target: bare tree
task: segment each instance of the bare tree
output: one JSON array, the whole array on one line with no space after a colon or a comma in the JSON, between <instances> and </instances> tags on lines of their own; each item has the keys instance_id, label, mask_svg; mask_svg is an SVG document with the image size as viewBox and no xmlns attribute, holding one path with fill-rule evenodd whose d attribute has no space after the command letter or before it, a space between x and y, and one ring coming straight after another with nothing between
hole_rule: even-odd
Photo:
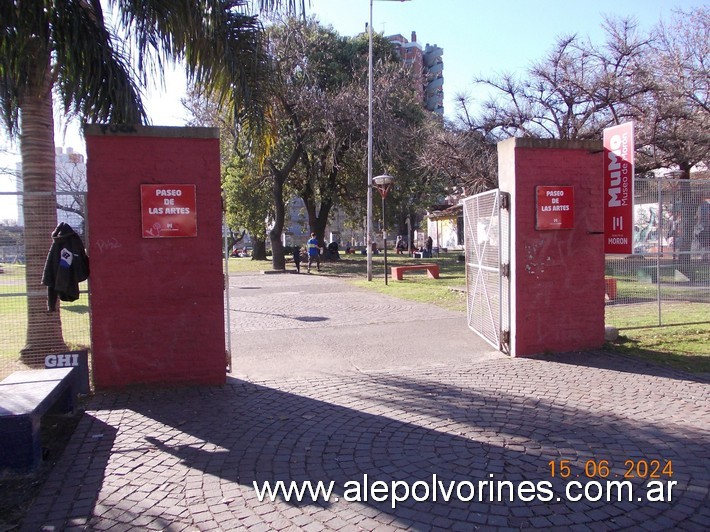
<instances>
[{"instance_id":1,"label":"bare tree","mask_svg":"<svg viewBox=\"0 0 710 532\"><path fill-rule=\"evenodd\" d=\"M710 151L710 107L709 103L710 75L708 68L710 53L710 9L702 6L688 12L677 11L668 23L660 22L654 32L652 62L653 74L656 84L655 89L648 97L639 119L640 126L638 135L643 142L638 156L644 166L651 169L665 168L680 170L680 189L683 200L675 205L681 215L682 223L679 231L688 238L681 239L682 251L690 251L696 208L704 199L694 194L690 184L691 168L698 166L707 168Z\"/></svg>"},{"instance_id":2,"label":"bare tree","mask_svg":"<svg viewBox=\"0 0 710 532\"><path fill-rule=\"evenodd\" d=\"M64 163L56 166L57 208L61 211L71 214L81 220L81 227L75 227L73 228L83 234L85 225L86 209L86 189L87 185L86 174L86 164L82 161Z\"/></svg>"},{"instance_id":3,"label":"bare tree","mask_svg":"<svg viewBox=\"0 0 710 532\"><path fill-rule=\"evenodd\" d=\"M632 19L624 19L617 21L605 20L607 40L601 48L575 34L560 37L551 51L544 59L533 64L524 78L507 72L495 78L480 78L476 81L496 90L493 96L484 103L482 115L476 120L477 128L498 138L513 136L536 136L545 138L576 139L599 138L604 127L630 118L644 95L651 90L650 78L644 65L650 39L639 34Z\"/></svg>"},{"instance_id":4,"label":"bare tree","mask_svg":"<svg viewBox=\"0 0 710 532\"><path fill-rule=\"evenodd\" d=\"M635 122L636 138L636 174L659 169L679 169L684 202L680 207L685 225L683 232L690 235L693 215L700 199L693 196L689 182L691 168L707 165L710 148L710 115L708 59L710 55L710 9L703 6L689 11L676 11L668 23L661 21L649 35L641 35L632 19L608 19L604 21L605 40L600 46L576 35L562 36L544 59L532 65L524 77L507 73L493 78L482 78L477 81L495 90L493 96L484 103L480 115L470 113L473 102L465 97L461 99L460 121L467 131L480 132L484 137L531 136L565 139L600 139L605 127L627 121ZM683 240L689 247L690 238Z\"/></svg>"},{"instance_id":5,"label":"bare tree","mask_svg":"<svg viewBox=\"0 0 710 532\"><path fill-rule=\"evenodd\" d=\"M419 155L418 164L422 172L438 174L452 194L463 196L474 194L497 187L497 164L496 139L490 135L486 136L469 112L467 98L459 94L458 114L459 112L459 121L434 124L425 132L428 141Z\"/></svg>"},{"instance_id":6,"label":"bare tree","mask_svg":"<svg viewBox=\"0 0 710 532\"><path fill-rule=\"evenodd\" d=\"M688 12L677 11L669 23L660 22L655 30L650 61L655 87L645 100L645 104L638 114L639 134L643 140L642 156L644 165L649 168L677 168L683 172L683 177L688 178L691 167L701 163L707 163L710 152L710 73L708 69L710 53L710 8L700 7Z\"/></svg>"}]
</instances>

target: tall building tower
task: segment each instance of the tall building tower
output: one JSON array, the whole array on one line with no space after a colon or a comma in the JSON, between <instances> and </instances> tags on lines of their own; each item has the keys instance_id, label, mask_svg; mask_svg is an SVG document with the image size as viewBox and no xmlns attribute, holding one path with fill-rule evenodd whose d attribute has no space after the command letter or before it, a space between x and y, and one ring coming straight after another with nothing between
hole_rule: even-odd
<instances>
[{"instance_id":1,"label":"tall building tower","mask_svg":"<svg viewBox=\"0 0 710 532\"><path fill-rule=\"evenodd\" d=\"M424 49L417 41L416 31L411 33L411 42L400 34L388 36L387 39L395 45L403 62L411 67L416 77L416 89L422 100L424 107L430 111L442 116L444 111L443 102L443 49L435 45L426 44Z\"/></svg>"},{"instance_id":2,"label":"tall building tower","mask_svg":"<svg viewBox=\"0 0 710 532\"><path fill-rule=\"evenodd\" d=\"M435 45L431 45L427 44L424 50L423 57L425 77L425 86L424 91L425 107L443 117L444 110L443 73L443 49Z\"/></svg>"}]
</instances>

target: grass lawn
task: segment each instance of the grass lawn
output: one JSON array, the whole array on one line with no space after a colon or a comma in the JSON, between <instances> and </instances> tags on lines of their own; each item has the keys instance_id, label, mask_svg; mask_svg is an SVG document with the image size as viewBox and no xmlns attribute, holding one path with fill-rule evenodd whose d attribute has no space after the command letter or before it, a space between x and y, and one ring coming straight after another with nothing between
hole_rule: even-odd
<instances>
[{"instance_id":1,"label":"grass lawn","mask_svg":"<svg viewBox=\"0 0 710 532\"><path fill-rule=\"evenodd\" d=\"M323 274L345 278L354 285L374 290L404 299L436 304L451 310L466 312L465 294L461 291L465 288L465 266L463 262L457 262L457 253L452 252L433 259L414 260L406 256L388 253L388 285L384 285L384 256L380 254L373 257L373 282L366 281L367 269L367 256L358 254L354 255L341 254L341 261L323 262ZM429 279L425 271L407 272L403 281L393 281L389 274L389 266L400 264L427 263L439 263L440 271L440 280ZM229 273L234 274L271 270L271 261L255 261L248 258L230 258L229 263ZM287 262L287 269L291 271L294 267L292 262Z\"/></svg>"},{"instance_id":2,"label":"grass lawn","mask_svg":"<svg viewBox=\"0 0 710 532\"><path fill-rule=\"evenodd\" d=\"M456 260L458 254L454 252L430 259L414 259L400 255L388 256L388 284L384 285L384 261L382 255L373 257L373 282L366 281L366 257L351 259L347 259L353 261L351 268L358 267L362 271L361 275L354 276L350 281L354 285L374 290L400 298L425 303L431 303L454 311L466 312L465 280L465 264ZM439 265L440 279L429 279L425 270L406 272L402 281L393 280L390 275L389 267L401 264L418 264L435 263Z\"/></svg>"},{"instance_id":3,"label":"grass lawn","mask_svg":"<svg viewBox=\"0 0 710 532\"><path fill-rule=\"evenodd\" d=\"M272 266L271 260L265 261L252 260L251 258L243 258L231 257L228 262L229 274L249 273L253 273L265 270L270 270Z\"/></svg>"},{"instance_id":4,"label":"grass lawn","mask_svg":"<svg viewBox=\"0 0 710 532\"><path fill-rule=\"evenodd\" d=\"M19 354L26 341L27 317L27 304L25 294L25 269L23 265L12 265L2 264L4 273L0 274L0 375L4 376L18 369L27 369L19 361ZM69 349L79 349L88 347L90 343L89 304L88 294L82 293L77 301L69 303L61 302L61 316L64 339ZM81 283L80 290L86 290L85 283Z\"/></svg>"},{"instance_id":5,"label":"grass lawn","mask_svg":"<svg viewBox=\"0 0 710 532\"><path fill-rule=\"evenodd\" d=\"M694 325L681 325L666 327L656 327L624 330L617 341L608 347L613 350L695 373L710 373L710 323L703 323Z\"/></svg>"}]
</instances>

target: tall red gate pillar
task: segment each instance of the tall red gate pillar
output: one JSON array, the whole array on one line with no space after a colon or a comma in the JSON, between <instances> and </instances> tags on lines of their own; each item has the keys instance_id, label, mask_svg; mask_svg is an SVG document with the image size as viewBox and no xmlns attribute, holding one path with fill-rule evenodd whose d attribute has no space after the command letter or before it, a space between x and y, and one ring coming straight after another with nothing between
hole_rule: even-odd
<instances>
[{"instance_id":1,"label":"tall red gate pillar","mask_svg":"<svg viewBox=\"0 0 710 532\"><path fill-rule=\"evenodd\" d=\"M604 285L602 143L595 141L568 141L522 138L512 138L498 144L499 189L510 194L511 253L510 278L510 351L512 356L527 356L551 352L566 352L599 348L604 342Z\"/></svg>"},{"instance_id":2,"label":"tall red gate pillar","mask_svg":"<svg viewBox=\"0 0 710 532\"><path fill-rule=\"evenodd\" d=\"M86 127L89 234L89 252L91 261L92 353L94 382L97 388L120 387L135 384L223 384L226 380L224 321L224 280L222 260L222 217L220 171L219 132L213 128L189 128L91 125Z\"/></svg>"}]
</instances>

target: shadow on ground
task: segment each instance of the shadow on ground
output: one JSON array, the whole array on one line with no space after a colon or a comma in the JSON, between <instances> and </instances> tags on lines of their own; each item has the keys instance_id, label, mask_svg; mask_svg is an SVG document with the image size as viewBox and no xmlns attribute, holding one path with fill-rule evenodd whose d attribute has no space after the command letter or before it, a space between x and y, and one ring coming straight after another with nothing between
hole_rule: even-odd
<instances>
[{"instance_id":1,"label":"shadow on ground","mask_svg":"<svg viewBox=\"0 0 710 532\"><path fill-rule=\"evenodd\" d=\"M209 521L206 512L225 528L247 527L259 523L276 528L288 523L301 527L315 522L327 529L350 525L362 528L396 527L462 529L477 527L552 528L586 524L607 529L640 526L666 530L682 524L691 529L708 523L708 450L707 412L689 424L687 416L697 409L697 384L670 379L665 368L628 378L617 356L573 366L570 359L538 361L500 360L447 370L443 377L422 372L405 375L381 374L351 378L291 381L277 387L229 379L227 386L212 388L132 391L97 396L75 439L72 453L85 459L67 458L47 485L67 477L79 482L89 467L94 479L82 488L81 505L69 496L55 502L53 508L43 508L41 497L24 527L53 524L51 516L64 515L93 529L131 523L164 523L168 506L173 527ZM332 483L332 499L289 501L282 494L273 501L259 501L254 487L281 480ZM666 498L669 480L676 482L669 501L648 502L647 478L627 478L630 463L672 462L672 477L658 473ZM589 494L605 498L606 480L629 481L621 502L566 500L565 487L570 480L581 482L569 495L580 496L590 480L600 481ZM569 460L571 478L551 477L551 467L559 468L561 460ZM595 469L603 461L610 466L609 478L586 478ZM112 444L110 453L90 438L107 431L104 442ZM101 451L95 462L86 453L85 446ZM393 492L402 500L393 504Z\"/></svg>"}]
</instances>

